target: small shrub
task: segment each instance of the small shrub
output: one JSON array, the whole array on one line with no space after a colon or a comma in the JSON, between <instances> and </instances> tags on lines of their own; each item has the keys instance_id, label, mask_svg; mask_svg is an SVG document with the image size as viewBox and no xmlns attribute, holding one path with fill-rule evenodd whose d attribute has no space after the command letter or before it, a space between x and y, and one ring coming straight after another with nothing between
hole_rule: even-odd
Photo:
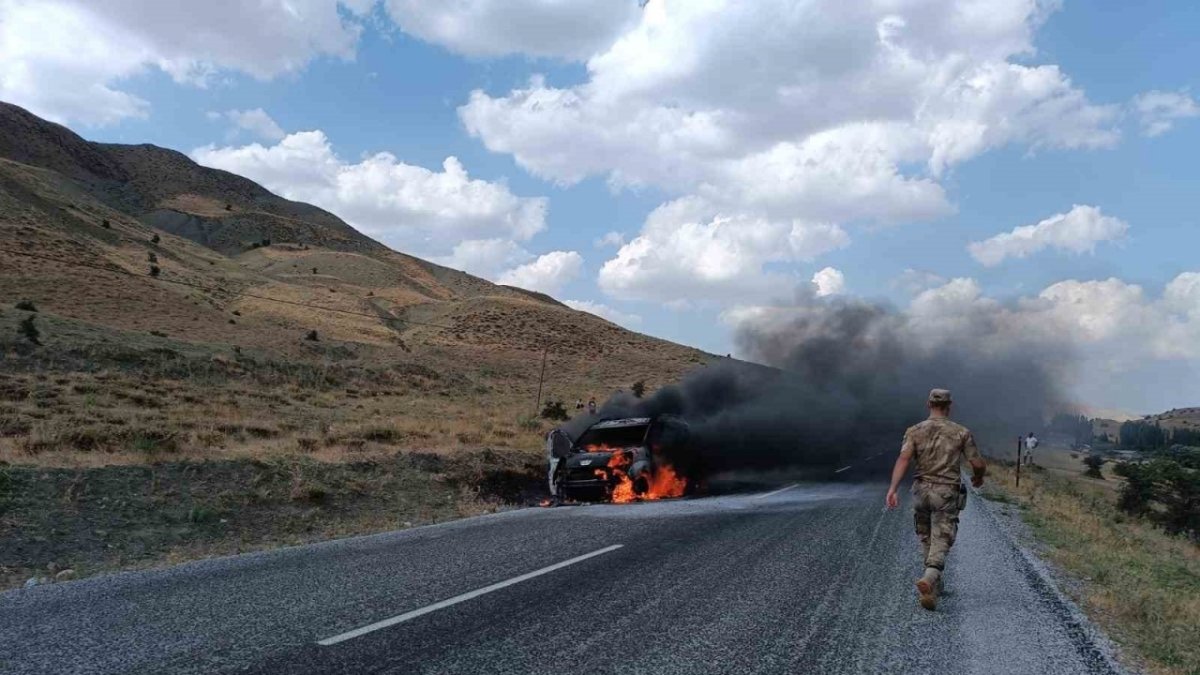
<instances>
[{"instance_id":1,"label":"small shrub","mask_svg":"<svg viewBox=\"0 0 1200 675\"><path fill-rule=\"evenodd\" d=\"M631 390L635 397L642 398L645 392L646 385L644 380L640 380L631 384Z\"/></svg>"},{"instance_id":2,"label":"small shrub","mask_svg":"<svg viewBox=\"0 0 1200 675\"><path fill-rule=\"evenodd\" d=\"M133 436L130 445L133 450L151 457L161 454L177 451L177 444L174 434L147 430Z\"/></svg>"},{"instance_id":3,"label":"small shrub","mask_svg":"<svg viewBox=\"0 0 1200 675\"><path fill-rule=\"evenodd\" d=\"M1147 515L1151 509L1151 502L1155 499L1153 477L1142 465L1125 462L1117 465L1113 471L1126 479L1125 483L1122 487L1118 501L1118 506L1122 511L1135 515Z\"/></svg>"},{"instance_id":4,"label":"small shrub","mask_svg":"<svg viewBox=\"0 0 1200 675\"><path fill-rule=\"evenodd\" d=\"M265 247L270 247L272 242L270 238L263 238L260 243L260 246Z\"/></svg>"},{"instance_id":5,"label":"small shrub","mask_svg":"<svg viewBox=\"0 0 1200 675\"><path fill-rule=\"evenodd\" d=\"M187 514L187 520L189 523L198 524L213 522L218 519L218 515L215 510L200 506L190 508Z\"/></svg>"},{"instance_id":6,"label":"small shrub","mask_svg":"<svg viewBox=\"0 0 1200 675\"><path fill-rule=\"evenodd\" d=\"M111 229L111 225L109 220L107 219L103 219L101 223L102 227L106 229Z\"/></svg>"},{"instance_id":7,"label":"small shrub","mask_svg":"<svg viewBox=\"0 0 1200 675\"><path fill-rule=\"evenodd\" d=\"M41 345L39 329L35 326L35 314L30 314L18 324L18 331L26 340L35 345Z\"/></svg>"},{"instance_id":8,"label":"small shrub","mask_svg":"<svg viewBox=\"0 0 1200 675\"><path fill-rule=\"evenodd\" d=\"M228 211L232 211L232 206L230 203L226 203L224 207L225 210Z\"/></svg>"},{"instance_id":9,"label":"small shrub","mask_svg":"<svg viewBox=\"0 0 1200 675\"><path fill-rule=\"evenodd\" d=\"M1200 473L1172 459L1160 457L1149 462L1140 464L1126 463L1119 465L1115 471L1127 479L1117 504L1128 513L1145 516L1157 522L1169 532L1187 534L1194 538L1200 535Z\"/></svg>"},{"instance_id":10,"label":"small shrub","mask_svg":"<svg viewBox=\"0 0 1200 675\"><path fill-rule=\"evenodd\" d=\"M153 234L150 240L152 244L159 244L161 240L160 236L156 233L154 234Z\"/></svg>"},{"instance_id":11,"label":"small shrub","mask_svg":"<svg viewBox=\"0 0 1200 675\"><path fill-rule=\"evenodd\" d=\"M37 312L38 310L34 303L31 300L25 299L16 303L15 308L19 310L27 311L32 312Z\"/></svg>"},{"instance_id":12,"label":"small shrub","mask_svg":"<svg viewBox=\"0 0 1200 675\"><path fill-rule=\"evenodd\" d=\"M564 421L569 419L569 415L565 406L561 400L553 401L548 400L545 404L540 414L540 417L551 420L559 420Z\"/></svg>"},{"instance_id":13,"label":"small shrub","mask_svg":"<svg viewBox=\"0 0 1200 675\"><path fill-rule=\"evenodd\" d=\"M314 275L318 274L318 269L317 267L313 267L312 270L312 274Z\"/></svg>"},{"instance_id":14,"label":"small shrub","mask_svg":"<svg viewBox=\"0 0 1200 675\"><path fill-rule=\"evenodd\" d=\"M1092 478L1104 479L1103 474L1101 472L1101 468L1106 462L1105 458L1095 454L1091 454L1083 460L1086 467L1084 475Z\"/></svg>"},{"instance_id":15,"label":"small shrub","mask_svg":"<svg viewBox=\"0 0 1200 675\"><path fill-rule=\"evenodd\" d=\"M151 264L149 270L149 274L151 277L158 278L161 273L161 269L156 265Z\"/></svg>"},{"instance_id":16,"label":"small shrub","mask_svg":"<svg viewBox=\"0 0 1200 675\"><path fill-rule=\"evenodd\" d=\"M517 424L520 429L527 431L537 431L541 429L541 424L538 418L535 416L529 415L531 416L523 416L518 418Z\"/></svg>"},{"instance_id":17,"label":"small shrub","mask_svg":"<svg viewBox=\"0 0 1200 675\"><path fill-rule=\"evenodd\" d=\"M293 500L299 501L318 502L323 502L328 495L328 491L325 487L318 485L310 485L304 487L297 491L294 491L292 495Z\"/></svg>"},{"instance_id":18,"label":"small shrub","mask_svg":"<svg viewBox=\"0 0 1200 675\"><path fill-rule=\"evenodd\" d=\"M317 331L314 329L309 331L306 335L305 339L309 341L319 341L319 337Z\"/></svg>"},{"instance_id":19,"label":"small shrub","mask_svg":"<svg viewBox=\"0 0 1200 675\"><path fill-rule=\"evenodd\" d=\"M456 435L456 440L463 445L477 445L482 443L482 434L475 432L458 432Z\"/></svg>"}]
</instances>

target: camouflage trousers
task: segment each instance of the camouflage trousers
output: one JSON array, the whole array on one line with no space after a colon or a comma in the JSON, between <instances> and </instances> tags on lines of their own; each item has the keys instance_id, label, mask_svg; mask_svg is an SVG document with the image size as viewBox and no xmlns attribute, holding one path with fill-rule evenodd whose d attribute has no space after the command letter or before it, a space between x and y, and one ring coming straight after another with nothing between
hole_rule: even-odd
<instances>
[{"instance_id":1,"label":"camouflage trousers","mask_svg":"<svg viewBox=\"0 0 1200 675\"><path fill-rule=\"evenodd\" d=\"M944 570L946 557L956 538L960 511L965 505L965 493L960 492L959 485L948 485L916 481L913 486L915 530L921 545L925 567Z\"/></svg>"}]
</instances>

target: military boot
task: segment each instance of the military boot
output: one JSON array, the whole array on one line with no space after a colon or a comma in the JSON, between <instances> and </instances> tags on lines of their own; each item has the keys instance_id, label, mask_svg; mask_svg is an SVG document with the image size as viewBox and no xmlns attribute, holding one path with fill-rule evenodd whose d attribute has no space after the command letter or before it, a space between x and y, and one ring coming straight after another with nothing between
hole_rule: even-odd
<instances>
[{"instance_id":1,"label":"military boot","mask_svg":"<svg viewBox=\"0 0 1200 675\"><path fill-rule=\"evenodd\" d=\"M916 585L919 592L919 602L924 609L933 610L936 608L938 593L940 589L940 571L935 568L926 568L923 576L917 580Z\"/></svg>"}]
</instances>

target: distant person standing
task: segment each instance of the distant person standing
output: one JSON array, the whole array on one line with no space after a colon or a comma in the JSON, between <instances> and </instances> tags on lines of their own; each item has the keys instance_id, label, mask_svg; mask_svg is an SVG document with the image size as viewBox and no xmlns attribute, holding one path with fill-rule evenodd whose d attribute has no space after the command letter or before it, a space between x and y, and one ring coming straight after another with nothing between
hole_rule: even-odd
<instances>
[{"instance_id":1,"label":"distant person standing","mask_svg":"<svg viewBox=\"0 0 1200 675\"><path fill-rule=\"evenodd\" d=\"M1033 432L1030 432L1023 442L1024 456L1023 460L1025 465L1028 466L1032 465L1033 461L1033 451L1039 446L1039 441L1036 437Z\"/></svg>"},{"instance_id":2,"label":"distant person standing","mask_svg":"<svg viewBox=\"0 0 1200 675\"><path fill-rule=\"evenodd\" d=\"M597 412L597 406L595 398L591 397L588 402L587 405L588 414L594 416Z\"/></svg>"},{"instance_id":3,"label":"distant person standing","mask_svg":"<svg viewBox=\"0 0 1200 675\"><path fill-rule=\"evenodd\" d=\"M930 414L928 419L908 429L905 433L900 454L896 461L885 502L886 508L893 509L899 506L897 490L911 463L915 462L913 491L915 530L921 546L925 574L916 582L920 605L929 610L935 609L947 555L956 538L960 512L966 505L966 489L961 480L961 461L966 458L973 470L972 485L981 487L986 470L986 465L969 430L949 419L952 402L950 391L942 389L935 389L930 392L927 403Z\"/></svg>"}]
</instances>

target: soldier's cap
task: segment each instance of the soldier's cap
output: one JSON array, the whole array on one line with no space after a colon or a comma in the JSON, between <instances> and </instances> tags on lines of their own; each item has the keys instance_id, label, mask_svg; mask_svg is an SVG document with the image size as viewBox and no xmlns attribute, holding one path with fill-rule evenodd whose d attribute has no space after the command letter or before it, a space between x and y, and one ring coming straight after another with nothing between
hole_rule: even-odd
<instances>
[{"instance_id":1,"label":"soldier's cap","mask_svg":"<svg viewBox=\"0 0 1200 675\"><path fill-rule=\"evenodd\" d=\"M929 392L928 403L942 405L952 403L951 391L944 389L934 389Z\"/></svg>"}]
</instances>

